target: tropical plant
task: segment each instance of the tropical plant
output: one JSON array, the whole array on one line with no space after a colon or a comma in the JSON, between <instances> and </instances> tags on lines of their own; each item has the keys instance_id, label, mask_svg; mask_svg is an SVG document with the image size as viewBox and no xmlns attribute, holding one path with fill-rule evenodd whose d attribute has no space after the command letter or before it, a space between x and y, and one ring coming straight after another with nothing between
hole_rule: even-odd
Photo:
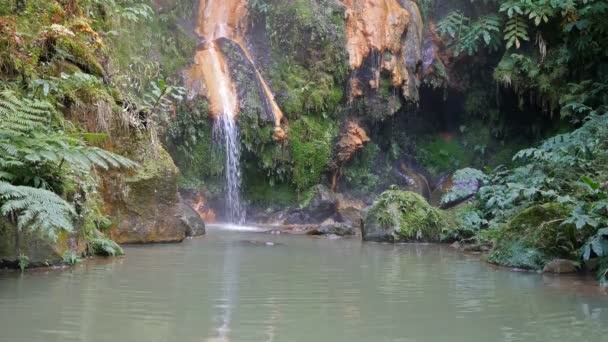
<instances>
[{"instance_id":1,"label":"tropical plant","mask_svg":"<svg viewBox=\"0 0 608 342\"><path fill-rule=\"evenodd\" d=\"M61 193L62 173L75 176L88 174L93 166L105 169L112 167L136 167L135 163L126 158L95 147L86 146L82 140L64 135L60 130L61 117L48 102L26 98L20 98L13 92L5 91L0 94L0 164L0 213L16 223L19 230L27 229L41 233L51 239L55 239L60 231L71 231L75 209L56 193Z\"/></svg>"}]
</instances>

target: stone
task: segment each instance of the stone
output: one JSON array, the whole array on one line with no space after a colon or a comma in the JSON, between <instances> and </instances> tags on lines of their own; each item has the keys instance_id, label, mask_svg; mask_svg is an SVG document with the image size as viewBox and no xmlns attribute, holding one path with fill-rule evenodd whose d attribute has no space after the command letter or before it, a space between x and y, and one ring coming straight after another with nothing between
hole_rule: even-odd
<instances>
[{"instance_id":1,"label":"stone","mask_svg":"<svg viewBox=\"0 0 608 342\"><path fill-rule=\"evenodd\" d=\"M323 223L319 227L308 232L309 235L326 235L331 236L329 235L342 236L352 236L357 234L353 226L345 223L336 222L332 222Z\"/></svg>"},{"instance_id":2,"label":"stone","mask_svg":"<svg viewBox=\"0 0 608 342\"><path fill-rule=\"evenodd\" d=\"M307 206L301 209L295 209L290 211L287 215L285 222L286 225L295 224L310 224L321 223L327 219L335 215L336 212L339 205L339 200L335 193L331 192L328 188L323 185L317 185L314 189L314 194Z\"/></svg>"},{"instance_id":3,"label":"stone","mask_svg":"<svg viewBox=\"0 0 608 342\"><path fill-rule=\"evenodd\" d=\"M555 259L544 265L543 271L544 273L565 274L572 273L576 273L579 267L578 263L571 260L563 259Z\"/></svg>"},{"instance_id":4,"label":"stone","mask_svg":"<svg viewBox=\"0 0 608 342\"><path fill-rule=\"evenodd\" d=\"M4 267L17 268L20 253L28 257L28 267L50 266L62 263L64 255L69 252L76 256L80 256L84 254L86 250L86 243L83 235L77 229L74 233L61 232L55 241L52 241L27 230L22 231L17 237L17 228L5 220L0 217L0 266Z\"/></svg>"},{"instance_id":5,"label":"stone","mask_svg":"<svg viewBox=\"0 0 608 342\"><path fill-rule=\"evenodd\" d=\"M445 220L441 212L437 209L429 205L424 198L413 192L397 190L387 190L379 196L379 197L367 211L364 217L363 228L363 240L368 241L391 242L405 242L409 241L430 242L439 242L441 229L445 225Z\"/></svg>"},{"instance_id":6,"label":"stone","mask_svg":"<svg viewBox=\"0 0 608 342\"><path fill-rule=\"evenodd\" d=\"M364 147L365 143L371 141L366 132L357 122L350 121L345 124L344 130L340 137L336 146L336 161L338 165L342 165L350 160L356 152Z\"/></svg>"},{"instance_id":7,"label":"stone","mask_svg":"<svg viewBox=\"0 0 608 342\"><path fill-rule=\"evenodd\" d=\"M187 237L195 237L204 235L206 232L205 223L197 212L183 201L180 201L180 208L181 212L180 219L182 223L185 227Z\"/></svg>"},{"instance_id":8,"label":"stone","mask_svg":"<svg viewBox=\"0 0 608 342\"><path fill-rule=\"evenodd\" d=\"M339 222L344 223L352 227L355 233L355 235L359 235L361 231L363 223L363 219L362 210L354 207L348 207L344 208L340 208L337 210L338 218L337 216Z\"/></svg>"},{"instance_id":9,"label":"stone","mask_svg":"<svg viewBox=\"0 0 608 342\"><path fill-rule=\"evenodd\" d=\"M132 176L125 177L115 174L105 176L100 190L104 200L104 214L114 217L114 225L110 232L110 237L118 243L153 243L180 242L185 239L187 229L182 220L183 210L178 192L177 181L178 170L168 153L160 147L155 158L145 143L136 144L131 152L134 156L138 156L141 165Z\"/></svg>"}]
</instances>

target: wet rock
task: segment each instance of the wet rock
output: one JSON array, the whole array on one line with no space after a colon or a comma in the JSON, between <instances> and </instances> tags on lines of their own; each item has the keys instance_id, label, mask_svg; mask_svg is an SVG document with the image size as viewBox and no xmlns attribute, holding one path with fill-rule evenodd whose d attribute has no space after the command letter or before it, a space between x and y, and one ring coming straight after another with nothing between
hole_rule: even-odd
<instances>
[{"instance_id":1,"label":"wet rock","mask_svg":"<svg viewBox=\"0 0 608 342\"><path fill-rule=\"evenodd\" d=\"M407 29L411 22L416 23L420 16L416 5L408 0L408 8L403 8L397 0L370 0L358 1L346 0L342 2L345 7L347 47L349 55L349 63L352 70L357 70L361 68L372 52L376 52L379 57L379 65L391 78L390 82L393 88L403 88L403 94L407 99L411 94L409 83L416 76L406 62L407 57L412 55L407 53L407 49L411 48L409 41L414 42L414 35L418 45L421 45L417 27L413 27L411 34ZM357 76L357 72L351 79L351 97L361 94L360 87L361 81ZM378 88L380 74L378 70L375 78L368 80L371 89Z\"/></svg>"},{"instance_id":2,"label":"wet rock","mask_svg":"<svg viewBox=\"0 0 608 342\"><path fill-rule=\"evenodd\" d=\"M543 273L565 274L577 272L579 264L571 260L563 259L554 259L546 264L543 269Z\"/></svg>"},{"instance_id":3,"label":"wet rock","mask_svg":"<svg viewBox=\"0 0 608 342\"><path fill-rule=\"evenodd\" d=\"M350 226L353 230L355 235L359 235L361 231L363 224L363 219L362 210L358 208L352 207L348 207L344 208L339 208L337 212L338 216L338 222L340 222Z\"/></svg>"},{"instance_id":4,"label":"wet rock","mask_svg":"<svg viewBox=\"0 0 608 342\"><path fill-rule=\"evenodd\" d=\"M331 236L329 235L342 236L352 236L357 234L355 228L351 225L344 223L336 222L330 221L332 222L327 222L322 224L316 229L314 229L308 232L309 235L326 235Z\"/></svg>"},{"instance_id":5,"label":"wet rock","mask_svg":"<svg viewBox=\"0 0 608 342\"><path fill-rule=\"evenodd\" d=\"M188 205L182 201L180 204L180 208L181 212L180 219L182 223L185 227L186 235L188 237L192 237L201 236L205 234L205 222L201 218L199 214L192 208Z\"/></svg>"},{"instance_id":6,"label":"wet rock","mask_svg":"<svg viewBox=\"0 0 608 342\"><path fill-rule=\"evenodd\" d=\"M430 184L427 177L423 172L417 171L415 167L408 165L408 162L403 161L399 163L399 167L397 171L399 178L401 178L403 182L403 186L404 190L416 193L426 198L430 198L431 190Z\"/></svg>"},{"instance_id":7,"label":"wet rock","mask_svg":"<svg viewBox=\"0 0 608 342\"><path fill-rule=\"evenodd\" d=\"M456 241L450 245L450 247L456 249L460 249L461 247L461 246L460 242Z\"/></svg>"},{"instance_id":8,"label":"wet rock","mask_svg":"<svg viewBox=\"0 0 608 342\"><path fill-rule=\"evenodd\" d=\"M308 205L304 208L291 210L287 215L285 222L285 224L308 224L321 223L335 214L339 204L339 200L337 196L326 187L322 185L317 185L314 190L314 194Z\"/></svg>"},{"instance_id":9,"label":"wet rock","mask_svg":"<svg viewBox=\"0 0 608 342\"><path fill-rule=\"evenodd\" d=\"M415 193L406 191L396 190L389 190L381 194L374 204L370 207L365 215L363 227L363 240L370 241L395 242L413 241L430 242L438 242L440 238L440 234L441 228L444 224L444 219L440 211L430 206L423 197Z\"/></svg>"},{"instance_id":10,"label":"wet rock","mask_svg":"<svg viewBox=\"0 0 608 342\"><path fill-rule=\"evenodd\" d=\"M345 126L336 146L336 160L337 164L341 165L350 160L357 151L363 148L365 143L371 141L366 132L357 122L349 121Z\"/></svg>"}]
</instances>

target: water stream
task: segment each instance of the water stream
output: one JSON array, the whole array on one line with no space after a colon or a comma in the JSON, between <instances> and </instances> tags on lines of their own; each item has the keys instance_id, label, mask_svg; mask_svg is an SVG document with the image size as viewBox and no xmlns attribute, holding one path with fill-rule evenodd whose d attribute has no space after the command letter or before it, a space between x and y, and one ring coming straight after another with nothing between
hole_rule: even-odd
<instances>
[{"instance_id":1,"label":"water stream","mask_svg":"<svg viewBox=\"0 0 608 342\"><path fill-rule=\"evenodd\" d=\"M224 146L225 152L225 176L226 180L225 185L226 213L227 222L238 224L243 224L245 220L245 211L242 205L240 197L241 185L240 156L240 144L238 126L233 115L227 114L221 115L214 121L214 133L219 139Z\"/></svg>"},{"instance_id":2,"label":"water stream","mask_svg":"<svg viewBox=\"0 0 608 342\"><path fill-rule=\"evenodd\" d=\"M17 273L0 273L0 342L95 342L136 341L157 342L246 341L324 341L341 342L400 341L443 342L500 341L595 342L606 341L608 334L608 297L594 280L571 276L547 276L492 268L477 257L464 255L445 246L429 245L402 245L363 243L357 239L330 239L299 236L271 235L218 230L212 226L207 236L177 244L149 246L127 246L125 258L91 260L66 271L52 270Z\"/></svg>"}]
</instances>

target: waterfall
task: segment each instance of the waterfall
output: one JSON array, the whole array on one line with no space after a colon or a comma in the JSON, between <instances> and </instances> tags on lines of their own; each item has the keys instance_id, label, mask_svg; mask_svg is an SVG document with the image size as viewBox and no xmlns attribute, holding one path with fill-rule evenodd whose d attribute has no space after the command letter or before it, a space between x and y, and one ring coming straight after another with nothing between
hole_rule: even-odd
<instances>
[{"instance_id":1,"label":"waterfall","mask_svg":"<svg viewBox=\"0 0 608 342\"><path fill-rule=\"evenodd\" d=\"M235 116L230 113L225 113L217 118L214 123L214 134L224 146L226 159L225 166L225 175L226 181L225 188L226 210L226 217L229 223L243 224L245 220L245 210L241 203L240 195L241 185L240 158L240 144L238 126L236 123Z\"/></svg>"},{"instance_id":2,"label":"waterfall","mask_svg":"<svg viewBox=\"0 0 608 342\"><path fill-rule=\"evenodd\" d=\"M238 45L255 72L256 77L264 93L266 110L272 114L275 120L275 126L273 133L274 140L282 140L286 136L280 125L283 115L269 87L256 67L250 54L246 47L245 36L247 29L247 0L198 0L199 4L197 24L195 32L199 37L201 43L195 55L194 63L188 72L188 79L187 84L191 90L208 99L210 107L210 116L214 121L214 135L219 143L224 144L226 159L226 183L225 188L226 196L226 218L229 223L242 224L245 220L245 211L240 199L241 178L240 169L240 145L237 121L239 107L236 88L231 76L227 62L217 40L226 39Z\"/></svg>"}]
</instances>

